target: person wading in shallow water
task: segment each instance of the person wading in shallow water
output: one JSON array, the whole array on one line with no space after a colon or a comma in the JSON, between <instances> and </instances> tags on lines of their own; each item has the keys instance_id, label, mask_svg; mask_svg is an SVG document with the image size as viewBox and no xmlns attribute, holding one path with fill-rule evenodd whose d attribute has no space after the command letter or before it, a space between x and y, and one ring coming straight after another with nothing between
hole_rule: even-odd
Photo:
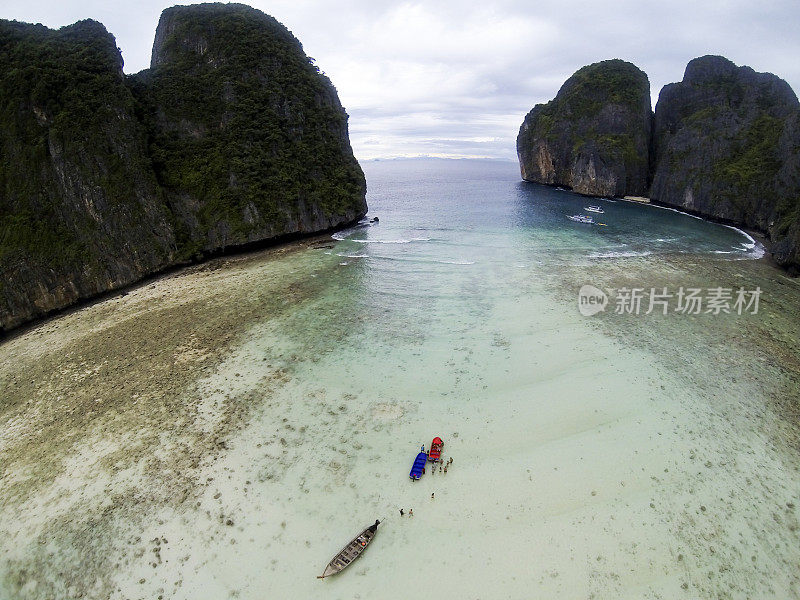
<instances>
[{"instance_id":1,"label":"person wading in shallow water","mask_svg":"<svg viewBox=\"0 0 800 600\"><path fill-rule=\"evenodd\" d=\"M413 517L413 509L412 507L409 511L409 516L412 517Z\"/></svg>"},{"instance_id":2,"label":"person wading in shallow water","mask_svg":"<svg viewBox=\"0 0 800 600\"><path fill-rule=\"evenodd\" d=\"M434 493L431 494L431 498L433 501L434 497Z\"/></svg>"},{"instance_id":3,"label":"person wading in shallow water","mask_svg":"<svg viewBox=\"0 0 800 600\"><path fill-rule=\"evenodd\" d=\"M399 509L400 515L401 517L404 516L404 511L401 507L401 509Z\"/></svg>"}]
</instances>

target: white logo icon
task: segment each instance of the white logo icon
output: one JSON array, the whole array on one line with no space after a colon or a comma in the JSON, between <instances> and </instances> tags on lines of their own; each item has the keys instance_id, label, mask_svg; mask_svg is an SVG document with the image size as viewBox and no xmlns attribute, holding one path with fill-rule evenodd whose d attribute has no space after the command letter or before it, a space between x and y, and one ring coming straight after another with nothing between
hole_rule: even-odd
<instances>
[{"instance_id":1,"label":"white logo icon","mask_svg":"<svg viewBox=\"0 0 800 600\"><path fill-rule=\"evenodd\" d=\"M582 286L579 291L578 298L578 306L580 313L584 316L591 316L605 310L608 303L608 297L604 291L594 286L586 284Z\"/></svg>"}]
</instances>

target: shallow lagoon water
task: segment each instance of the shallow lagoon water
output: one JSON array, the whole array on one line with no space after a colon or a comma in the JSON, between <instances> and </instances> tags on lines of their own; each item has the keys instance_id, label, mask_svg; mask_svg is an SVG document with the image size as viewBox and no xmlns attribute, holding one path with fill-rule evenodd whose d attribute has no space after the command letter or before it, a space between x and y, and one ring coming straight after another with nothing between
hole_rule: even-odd
<instances>
[{"instance_id":1,"label":"shallow lagoon water","mask_svg":"<svg viewBox=\"0 0 800 600\"><path fill-rule=\"evenodd\" d=\"M467 598L694 598L799 597L800 550L797 511L800 477L797 452L798 284L758 259L759 248L743 233L659 208L583 198L567 192L519 182L515 164L466 161L388 161L366 163L370 209L381 221L339 233L328 243L222 261L165 279L41 326L1 346L4 397L0 452L4 453L2 524L5 556L0 587L7 597L224 598L406 598L420 592ZM576 291L586 282L608 289L630 286L761 286L763 297L760 315L579 315ZM336 578L315 579L343 543L376 518L384 521L374 542L359 561ZM411 484L407 474L417 450L441 435L453 467ZM590 204L602 204L604 226L586 226L565 219ZM90 421L73 417L77 397L98 412ZM46 380L26 376L48 369ZM60 410L76 422L59 422Z\"/></svg>"}]
</instances>

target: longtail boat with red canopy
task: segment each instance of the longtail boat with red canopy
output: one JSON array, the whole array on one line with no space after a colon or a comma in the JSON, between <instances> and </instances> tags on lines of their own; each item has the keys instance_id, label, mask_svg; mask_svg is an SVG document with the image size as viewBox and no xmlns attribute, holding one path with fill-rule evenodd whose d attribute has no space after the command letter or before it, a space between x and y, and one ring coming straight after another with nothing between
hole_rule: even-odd
<instances>
[{"instance_id":1,"label":"longtail boat with red canopy","mask_svg":"<svg viewBox=\"0 0 800 600\"><path fill-rule=\"evenodd\" d=\"M441 438L437 436L432 441L430 451L428 455L428 460L435 462L441 461L441 454L444 444Z\"/></svg>"}]
</instances>

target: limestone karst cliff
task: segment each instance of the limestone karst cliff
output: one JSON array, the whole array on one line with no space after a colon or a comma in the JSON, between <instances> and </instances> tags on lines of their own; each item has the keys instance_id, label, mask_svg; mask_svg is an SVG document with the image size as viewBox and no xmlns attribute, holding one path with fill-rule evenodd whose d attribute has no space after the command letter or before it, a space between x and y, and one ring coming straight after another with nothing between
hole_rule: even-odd
<instances>
[{"instance_id":1,"label":"limestone karst cliff","mask_svg":"<svg viewBox=\"0 0 800 600\"><path fill-rule=\"evenodd\" d=\"M180 256L261 240L292 232L311 233L351 222L366 213L364 176L352 153L348 137L347 118L332 84L307 58L298 39L272 17L245 5L202 4L191 6L178 6L164 10L157 28L150 69L133 77L133 87L148 134L155 173L171 212L181 225L177 234Z\"/></svg>"},{"instance_id":2,"label":"limestone karst cliff","mask_svg":"<svg viewBox=\"0 0 800 600\"><path fill-rule=\"evenodd\" d=\"M312 64L293 35L273 18L242 4L207 4L166 9L158 25L151 69L126 78L115 40L100 23L86 20L58 30L0 19L0 333L83 299L130 284L152 273L232 247L325 230L354 221L366 213L364 177L348 143L347 116L330 81Z\"/></svg>"},{"instance_id":3,"label":"limestone karst cliff","mask_svg":"<svg viewBox=\"0 0 800 600\"><path fill-rule=\"evenodd\" d=\"M565 186L585 195L648 195L656 202L762 232L771 240L774 259L794 273L800 270L800 106L792 88L777 76L738 66L721 56L705 56L690 61L682 81L662 88L650 127L648 78L634 66L619 60L606 61L582 68L564 84L553 102L535 106L524 120L516 143L523 180Z\"/></svg>"},{"instance_id":4,"label":"limestone karst cliff","mask_svg":"<svg viewBox=\"0 0 800 600\"><path fill-rule=\"evenodd\" d=\"M0 328L7 329L56 308L136 280L169 264L174 254L174 234L147 153L147 145L143 127L135 118L134 101L122 72L122 60L113 37L96 21L83 21L56 31L36 26L0 20L0 238Z\"/></svg>"},{"instance_id":5,"label":"limestone karst cliff","mask_svg":"<svg viewBox=\"0 0 800 600\"><path fill-rule=\"evenodd\" d=\"M621 60L607 60L581 68L564 83L554 100L534 107L525 118L517 139L517 150L523 179L534 182L567 186L582 194L603 196L608 195L645 194L648 181L648 151L652 122L649 81L645 73L632 64Z\"/></svg>"},{"instance_id":6,"label":"limestone karst cliff","mask_svg":"<svg viewBox=\"0 0 800 600\"><path fill-rule=\"evenodd\" d=\"M778 262L794 269L800 265L798 258L800 230L800 105L794 92L785 81L769 73L758 73L748 67L739 67L722 56L704 56L688 63L682 82L666 85L660 93L655 115L653 170L651 196L656 201L762 231L774 242L773 253Z\"/></svg>"}]
</instances>

